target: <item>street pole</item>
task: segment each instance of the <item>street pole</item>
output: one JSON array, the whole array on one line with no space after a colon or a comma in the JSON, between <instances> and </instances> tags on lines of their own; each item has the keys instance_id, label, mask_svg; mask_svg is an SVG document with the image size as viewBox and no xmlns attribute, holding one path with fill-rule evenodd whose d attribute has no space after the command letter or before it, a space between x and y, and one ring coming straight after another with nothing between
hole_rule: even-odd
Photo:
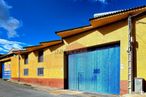
<instances>
[{"instance_id":1,"label":"street pole","mask_svg":"<svg viewBox=\"0 0 146 97\"><path fill-rule=\"evenodd\" d=\"M18 80L20 83L20 52L19 50L18 59L18 67L19 69Z\"/></svg>"},{"instance_id":2,"label":"street pole","mask_svg":"<svg viewBox=\"0 0 146 97\"><path fill-rule=\"evenodd\" d=\"M128 34L128 90L129 94L131 94L133 90L133 39L132 26L132 18L130 15L128 18L128 25L129 29Z\"/></svg>"}]
</instances>

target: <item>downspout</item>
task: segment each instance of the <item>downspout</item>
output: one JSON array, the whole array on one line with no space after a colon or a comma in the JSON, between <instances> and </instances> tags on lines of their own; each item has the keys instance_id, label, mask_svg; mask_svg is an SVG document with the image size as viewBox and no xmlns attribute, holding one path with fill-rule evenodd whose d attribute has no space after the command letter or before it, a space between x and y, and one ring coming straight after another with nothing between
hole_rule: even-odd
<instances>
[{"instance_id":1,"label":"downspout","mask_svg":"<svg viewBox=\"0 0 146 97\"><path fill-rule=\"evenodd\" d=\"M19 51L18 58L18 67L19 71L18 78L18 82L20 82L20 53Z\"/></svg>"},{"instance_id":2,"label":"downspout","mask_svg":"<svg viewBox=\"0 0 146 97\"><path fill-rule=\"evenodd\" d=\"M128 91L130 95L133 91L133 80L134 82L133 75L133 65L134 67L133 62L133 49L134 51L133 42L133 30L132 32L133 27L132 20L132 16L129 16L128 19L128 29L129 27L128 36Z\"/></svg>"}]
</instances>

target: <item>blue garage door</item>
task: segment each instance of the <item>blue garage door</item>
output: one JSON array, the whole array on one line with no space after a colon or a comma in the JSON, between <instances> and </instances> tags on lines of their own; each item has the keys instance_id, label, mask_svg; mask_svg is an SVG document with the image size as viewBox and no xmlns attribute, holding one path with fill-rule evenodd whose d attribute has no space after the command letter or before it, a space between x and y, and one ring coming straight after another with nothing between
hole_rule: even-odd
<instances>
[{"instance_id":1,"label":"blue garage door","mask_svg":"<svg viewBox=\"0 0 146 97\"><path fill-rule=\"evenodd\" d=\"M68 73L69 85L69 89L74 90L78 90L90 92L95 92L113 94L119 94L120 90L120 51L120 46L118 45L113 45L111 46L103 47L86 51L87 52L83 52L71 54L68 55L68 67L69 75Z\"/></svg>"},{"instance_id":2,"label":"blue garage door","mask_svg":"<svg viewBox=\"0 0 146 97\"><path fill-rule=\"evenodd\" d=\"M4 79L9 80L11 77L10 64L2 64L2 79Z\"/></svg>"}]
</instances>

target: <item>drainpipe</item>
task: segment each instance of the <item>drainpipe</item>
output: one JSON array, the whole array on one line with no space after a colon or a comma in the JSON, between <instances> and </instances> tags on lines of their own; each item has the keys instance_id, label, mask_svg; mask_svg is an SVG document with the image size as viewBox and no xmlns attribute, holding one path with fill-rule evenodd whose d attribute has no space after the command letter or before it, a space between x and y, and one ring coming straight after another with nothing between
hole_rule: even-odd
<instances>
[{"instance_id":1,"label":"drainpipe","mask_svg":"<svg viewBox=\"0 0 146 97\"><path fill-rule=\"evenodd\" d=\"M20 53L19 51L18 58L18 70L19 68L18 72L19 70L18 77L18 82L20 82Z\"/></svg>"},{"instance_id":2,"label":"drainpipe","mask_svg":"<svg viewBox=\"0 0 146 97\"><path fill-rule=\"evenodd\" d=\"M134 79L133 67L134 65L134 58L133 60L134 56L134 48L135 50L134 46L134 42L135 42L133 34L134 33L133 30L133 23L132 18L133 20L135 16L136 17L146 12L144 11L137 14L133 15L130 15L128 18L128 29L129 27L128 36L128 90L130 94L134 91L133 90L134 85L133 87L134 83L133 85Z\"/></svg>"},{"instance_id":3,"label":"drainpipe","mask_svg":"<svg viewBox=\"0 0 146 97\"><path fill-rule=\"evenodd\" d=\"M133 35L132 26L133 28L132 23L132 16L129 16L128 19L128 29L129 27L128 36L128 90L129 94L131 94L133 90L133 79L134 81L133 76Z\"/></svg>"}]
</instances>

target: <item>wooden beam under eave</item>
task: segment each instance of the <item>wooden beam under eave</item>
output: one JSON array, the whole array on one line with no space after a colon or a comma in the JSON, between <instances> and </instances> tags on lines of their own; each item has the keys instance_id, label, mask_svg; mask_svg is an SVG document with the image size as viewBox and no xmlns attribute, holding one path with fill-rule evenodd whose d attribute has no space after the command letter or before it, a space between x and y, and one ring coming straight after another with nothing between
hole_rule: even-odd
<instances>
[{"instance_id":1,"label":"wooden beam under eave","mask_svg":"<svg viewBox=\"0 0 146 97\"><path fill-rule=\"evenodd\" d=\"M11 58L10 57L6 58L0 59L0 62L6 62L11 60Z\"/></svg>"},{"instance_id":2,"label":"wooden beam under eave","mask_svg":"<svg viewBox=\"0 0 146 97\"><path fill-rule=\"evenodd\" d=\"M57 35L63 38L71 36L77 34L81 33L85 31L87 31L93 29L93 27L91 26L84 26L86 27L75 28L70 30L62 31L56 33Z\"/></svg>"},{"instance_id":3,"label":"wooden beam under eave","mask_svg":"<svg viewBox=\"0 0 146 97\"><path fill-rule=\"evenodd\" d=\"M62 40L60 40L58 41L46 42L41 42L40 44L44 46L51 46L56 45L62 43Z\"/></svg>"}]
</instances>

